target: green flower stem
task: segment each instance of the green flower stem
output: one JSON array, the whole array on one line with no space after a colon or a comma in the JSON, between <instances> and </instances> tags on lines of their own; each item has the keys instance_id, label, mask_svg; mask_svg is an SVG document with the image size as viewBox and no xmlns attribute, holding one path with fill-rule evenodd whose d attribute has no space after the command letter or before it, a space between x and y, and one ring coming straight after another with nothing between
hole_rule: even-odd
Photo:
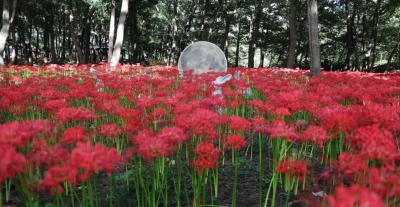
<instances>
[{"instance_id":1,"label":"green flower stem","mask_svg":"<svg viewBox=\"0 0 400 207\"><path fill-rule=\"evenodd\" d=\"M109 193L110 193L109 196L110 200L109 201L110 207L114 206L113 205L113 195L114 197L113 192L113 176L112 174L109 178L109 190L110 188Z\"/></svg>"},{"instance_id":2,"label":"green flower stem","mask_svg":"<svg viewBox=\"0 0 400 207\"><path fill-rule=\"evenodd\" d=\"M178 165L177 169L177 173L176 175L177 179L175 187L175 191L177 196L177 206L180 207L181 207L181 201L180 197L181 193L181 185L182 167L182 153L181 151L182 147L180 143L179 146L177 153L177 165Z\"/></svg>"},{"instance_id":3,"label":"green flower stem","mask_svg":"<svg viewBox=\"0 0 400 207\"><path fill-rule=\"evenodd\" d=\"M263 149L262 142L262 137L260 133L258 138L259 144L259 206L263 205L262 204L262 193L263 185L262 181L264 176L263 159L263 155L262 150Z\"/></svg>"},{"instance_id":4,"label":"green flower stem","mask_svg":"<svg viewBox=\"0 0 400 207\"><path fill-rule=\"evenodd\" d=\"M86 186L81 186L82 196L82 203L84 207L88 206L87 201L87 197L86 193L87 195L86 190ZM86 185L86 182L85 183Z\"/></svg>"},{"instance_id":5,"label":"green flower stem","mask_svg":"<svg viewBox=\"0 0 400 207\"><path fill-rule=\"evenodd\" d=\"M93 191L91 181L91 179L87 179L86 181L88 190L88 193L90 205L92 207L96 206L94 204Z\"/></svg>"},{"instance_id":6,"label":"green flower stem","mask_svg":"<svg viewBox=\"0 0 400 207\"><path fill-rule=\"evenodd\" d=\"M142 174L141 162L137 163L137 161L138 157L136 155L133 159L133 167L134 165L136 170L135 170L133 175L134 179L135 191L137 202L137 206L140 207L141 207L144 202L143 203L141 202L143 198L143 196L142 195L142 199L140 195L141 191L141 189L140 191Z\"/></svg>"},{"instance_id":7,"label":"green flower stem","mask_svg":"<svg viewBox=\"0 0 400 207\"><path fill-rule=\"evenodd\" d=\"M239 150L233 150L235 155L235 167L234 180L233 189L232 198L232 202L231 206L234 207L236 206L236 201L237 185L238 170L239 160L238 162L239 158Z\"/></svg>"},{"instance_id":8,"label":"green flower stem","mask_svg":"<svg viewBox=\"0 0 400 207\"><path fill-rule=\"evenodd\" d=\"M214 195L216 197L218 197L218 182L219 168L217 167L216 169L212 171L213 173L213 180L214 178L213 182L214 186L214 192L215 190Z\"/></svg>"},{"instance_id":9,"label":"green flower stem","mask_svg":"<svg viewBox=\"0 0 400 207\"><path fill-rule=\"evenodd\" d=\"M56 201L57 199L57 206L65 206L64 205L63 198L61 193L57 192L56 199L57 197ZM61 201L61 205L60 204Z\"/></svg>"},{"instance_id":10,"label":"green flower stem","mask_svg":"<svg viewBox=\"0 0 400 207\"><path fill-rule=\"evenodd\" d=\"M272 200L271 205L268 206L275 206L276 189L276 188L278 181L278 174L277 172L273 172L273 175L268 189L266 197L264 203L264 207L267 207L268 203L269 195L272 187L273 191Z\"/></svg>"},{"instance_id":11,"label":"green flower stem","mask_svg":"<svg viewBox=\"0 0 400 207\"><path fill-rule=\"evenodd\" d=\"M98 181L98 176L97 173L94 177L94 189L95 191L93 192L98 193L98 196L99 194L101 201L102 199L102 203L103 203L105 196L104 198L103 192ZM100 206L99 203L99 199L94 200L96 201L96 205L97 207Z\"/></svg>"},{"instance_id":12,"label":"green flower stem","mask_svg":"<svg viewBox=\"0 0 400 207\"><path fill-rule=\"evenodd\" d=\"M12 182L11 179L7 178L6 180L5 178L6 193L6 202L8 202L10 197L11 185Z\"/></svg>"}]
</instances>

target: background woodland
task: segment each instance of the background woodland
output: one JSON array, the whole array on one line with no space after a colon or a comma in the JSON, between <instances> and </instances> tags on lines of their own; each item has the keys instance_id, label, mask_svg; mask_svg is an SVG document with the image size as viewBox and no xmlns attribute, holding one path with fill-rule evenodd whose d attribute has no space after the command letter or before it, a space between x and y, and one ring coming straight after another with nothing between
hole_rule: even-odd
<instances>
[{"instance_id":1,"label":"background woodland","mask_svg":"<svg viewBox=\"0 0 400 207\"><path fill-rule=\"evenodd\" d=\"M45 0L38 1L20 0L3 0L3 19L0 34L0 53L4 53L1 65L10 64L76 63L83 64L104 61L110 62L113 55L117 56L117 63L131 63L176 65L180 54L187 46L196 41L209 41L219 46L226 56L230 67L269 67L310 68L309 24L307 20L307 1L303 0L139 0ZM400 61L400 0L320 0L318 4L318 35L320 62L324 70L384 71L396 68ZM119 47L120 54L114 54Z\"/></svg>"}]
</instances>

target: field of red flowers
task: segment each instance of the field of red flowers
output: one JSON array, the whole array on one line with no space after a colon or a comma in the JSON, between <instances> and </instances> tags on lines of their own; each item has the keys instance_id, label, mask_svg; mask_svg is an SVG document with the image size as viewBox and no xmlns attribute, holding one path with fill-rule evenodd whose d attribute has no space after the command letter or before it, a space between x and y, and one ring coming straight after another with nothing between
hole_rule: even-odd
<instances>
[{"instance_id":1,"label":"field of red flowers","mask_svg":"<svg viewBox=\"0 0 400 207\"><path fill-rule=\"evenodd\" d=\"M320 77L310 77L308 71L277 68L229 68L227 73L208 73L200 75L179 74L177 68L155 67L146 68L121 64L112 72L107 65L44 66L10 66L2 68L0 79L0 206L131 206L145 207L154 206L244 206L242 197L244 176L250 175L255 183L254 206L289 206L296 199L297 205L342 207L355 206L398 206L400 193L400 157L398 140L400 129L400 73L383 74L322 72ZM228 81L216 86L216 79L227 74L235 75ZM221 192L225 195L230 191L230 199L221 201Z\"/></svg>"}]
</instances>

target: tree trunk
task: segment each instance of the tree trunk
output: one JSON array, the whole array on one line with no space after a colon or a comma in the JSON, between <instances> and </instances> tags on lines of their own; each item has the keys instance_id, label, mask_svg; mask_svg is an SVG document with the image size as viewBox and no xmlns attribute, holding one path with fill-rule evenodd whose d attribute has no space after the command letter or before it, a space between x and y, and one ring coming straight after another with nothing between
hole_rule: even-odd
<instances>
[{"instance_id":1,"label":"tree trunk","mask_svg":"<svg viewBox=\"0 0 400 207\"><path fill-rule=\"evenodd\" d=\"M230 15L228 13L227 8L225 8L224 11L225 24L225 28L224 32L222 36L220 47L221 50L224 51L228 49L228 37L230 29L231 19ZM228 58L228 54L226 53L225 52L225 57ZM221 6L223 6L222 4Z\"/></svg>"},{"instance_id":2,"label":"tree trunk","mask_svg":"<svg viewBox=\"0 0 400 207\"><path fill-rule=\"evenodd\" d=\"M354 39L353 48L355 55L354 72L355 70L360 71L360 67L359 52L358 43L359 37L358 32L358 28L360 20L360 16L358 14L357 17L357 25L358 26L354 27L354 31L353 31L355 35Z\"/></svg>"},{"instance_id":3,"label":"tree trunk","mask_svg":"<svg viewBox=\"0 0 400 207\"><path fill-rule=\"evenodd\" d=\"M177 49L176 45L177 39L177 30L178 32L177 26L178 22L177 21L177 15L178 0L174 0L173 3L173 20L172 25L173 23L172 41L171 55L170 56L168 66L173 66L175 61L175 53Z\"/></svg>"},{"instance_id":4,"label":"tree trunk","mask_svg":"<svg viewBox=\"0 0 400 207\"><path fill-rule=\"evenodd\" d=\"M369 70L370 70L371 73L375 64L376 58L376 50L377 40L378 26L380 14L381 13L380 9L382 2L382 0L378 0L377 2L377 6L375 8L373 20L373 24L372 26L373 28L371 36L372 42L372 58Z\"/></svg>"},{"instance_id":5,"label":"tree trunk","mask_svg":"<svg viewBox=\"0 0 400 207\"><path fill-rule=\"evenodd\" d=\"M5 64L3 56L6 44L6 42L9 32L10 24L12 24L15 15L17 0L13 0L13 4L11 17L10 18L9 7L9 0L3 0L3 8L2 23L2 27L0 31L0 66L4 66Z\"/></svg>"},{"instance_id":6,"label":"tree trunk","mask_svg":"<svg viewBox=\"0 0 400 207\"><path fill-rule=\"evenodd\" d=\"M77 49L78 59L78 64L83 64L84 60L84 55L77 39L75 35L74 28L74 17L72 7L72 0L69 0L69 6L70 18L69 25L70 29L71 37L74 43L75 47L76 51Z\"/></svg>"},{"instance_id":7,"label":"tree trunk","mask_svg":"<svg viewBox=\"0 0 400 207\"><path fill-rule=\"evenodd\" d=\"M352 55L353 51L352 46L353 26L353 18L351 14L350 9L349 0L346 0L345 4L346 18L346 27L347 31L346 38L346 43L347 53L345 62L347 70L350 70L352 67ZM355 11L354 7L353 10Z\"/></svg>"},{"instance_id":8,"label":"tree trunk","mask_svg":"<svg viewBox=\"0 0 400 207\"><path fill-rule=\"evenodd\" d=\"M111 64L112 66L116 66L119 62L120 57L121 53L123 40L124 36L124 32L126 17L128 12L129 0L123 0L121 8L121 11L118 24L116 41L115 43L115 47L113 51L112 59L111 60Z\"/></svg>"},{"instance_id":9,"label":"tree trunk","mask_svg":"<svg viewBox=\"0 0 400 207\"><path fill-rule=\"evenodd\" d=\"M387 64L385 68L385 72L388 72L390 68L390 66L392 59L396 53L396 52L398 49L400 45L400 41L398 41L395 45L393 49L388 58L388 60ZM400 36L400 32L399 30L399 34Z\"/></svg>"},{"instance_id":10,"label":"tree trunk","mask_svg":"<svg viewBox=\"0 0 400 207\"><path fill-rule=\"evenodd\" d=\"M399 48L400 42L398 42L393 49L388 59L388 60L387 64L385 68L385 72L388 72L389 71L391 62L393 57L396 53L397 49Z\"/></svg>"},{"instance_id":11,"label":"tree trunk","mask_svg":"<svg viewBox=\"0 0 400 207\"><path fill-rule=\"evenodd\" d=\"M85 63L89 63L90 51L90 43L91 25L92 19L95 12L95 8L93 8L89 13L86 20L85 31Z\"/></svg>"},{"instance_id":12,"label":"tree trunk","mask_svg":"<svg viewBox=\"0 0 400 207\"><path fill-rule=\"evenodd\" d=\"M265 52L262 47L261 45L260 47L260 62L259 67L261 68L265 67L264 66Z\"/></svg>"},{"instance_id":13,"label":"tree trunk","mask_svg":"<svg viewBox=\"0 0 400 207\"><path fill-rule=\"evenodd\" d=\"M254 59L257 41L258 39L258 35L259 31L260 21L262 9L262 0L259 0L257 6L256 4L255 14L252 25L251 30L249 45L248 60L248 68L254 68Z\"/></svg>"},{"instance_id":14,"label":"tree trunk","mask_svg":"<svg viewBox=\"0 0 400 207\"><path fill-rule=\"evenodd\" d=\"M51 38L50 43L50 47L52 63L55 64L58 62L55 48L55 42L56 36L55 38L54 28L51 26L50 27L50 36ZM50 25L53 25L54 24L51 20Z\"/></svg>"},{"instance_id":15,"label":"tree trunk","mask_svg":"<svg viewBox=\"0 0 400 207\"><path fill-rule=\"evenodd\" d=\"M308 24L309 34L310 66L310 76L319 76L321 72L320 53L320 47L318 33L318 11L317 0L307 0L308 6Z\"/></svg>"},{"instance_id":16,"label":"tree trunk","mask_svg":"<svg viewBox=\"0 0 400 207\"><path fill-rule=\"evenodd\" d=\"M308 35L310 51L310 76L317 76L321 75L321 61L320 57L321 55L320 53L318 33L318 11L317 0L307 0L308 14Z\"/></svg>"},{"instance_id":17,"label":"tree trunk","mask_svg":"<svg viewBox=\"0 0 400 207\"><path fill-rule=\"evenodd\" d=\"M62 35L61 52L60 57L63 62L64 62L65 58L66 46L66 30L64 26L65 24L66 26L66 21L65 14L62 15L63 28ZM64 11L64 6L63 9Z\"/></svg>"},{"instance_id":18,"label":"tree trunk","mask_svg":"<svg viewBox=\"0 0 400 207\"><path fill-rule=\"evenodd\" d=\"M241 28L241 24L239 19L238 27L238 31L236 45L235 60L235 67L238 67L239 57L240 42Z\"/></svg>"},{"instance_id":19,"label":"tree trunk","mask_svg":"<svg viewBox=\"0 0 400 207\"><path fill-rule=\"evenodd\" d=\"M17 39L18 37L16 25L18 21L18 18L16 18L14 22L13 20L12 27L12 49L11 60L12 64L17 65L17 58L18 50Z\"/></svg>"},{"instance_id":20,"label":"tree trunk","mask_svg":"<svg viewBox=\"0 0 400 207\"><path fill-rule=\"evenodd\" d=\"M296 16L297 4L297 0L292 0L291 3L290 15L289 22L289 33L290 31L289 38L289 43L288 56L286 66L288 68L294 68L295 51L296 41Z\"/></svg>"},{"instance_id":21,"label":"tree trunk","mask_svg":"<svg viewBox=\"0 0 400 207\"><path fill-rule=\"evenodd\" d=\"M111 10L110 23L109 34L108 51L108 63L112 63L111 62L112 57L113 51L114 44L113 46L114 40L115 22L115 10L116 0L112 0L111 3Z\"/></svg>"},{"instance_id":22,"label":"tree trunk","mask_svg":"<svg viewBox=\"0 0 400 207\"><path fill-rule=\"evenodd\" d=\"M208 17L208 13L210 8L209 4L210 4L209 0L205 0L205 5L203 15L202 33L202 40L204 41L208 41L209 39L209 28Z\"/></svg>"}]
</instances>

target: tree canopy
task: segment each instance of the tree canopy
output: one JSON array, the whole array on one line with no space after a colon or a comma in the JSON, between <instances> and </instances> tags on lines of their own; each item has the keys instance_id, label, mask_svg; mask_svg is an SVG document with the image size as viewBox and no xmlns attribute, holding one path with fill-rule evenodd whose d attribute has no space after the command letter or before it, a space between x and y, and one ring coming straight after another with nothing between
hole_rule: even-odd
<instances>
[{"instance_id":1,"label":"tree canopy","mask_svg":"<svg viewBox=\"0 0 400 207\"><path fill-rule=\"evenodd\" d=\"M299 0L284 1L280 0L134 0L129 4L122 36L120 63L162 64L176 65L180 54L190 43L203 40L209 41L219 46L227 57L229 66L260 67L290 67L309 68L311 64L307 1ZM115 28L110 28L110 23L112 0L44 0L40 1L18 0L13 21L2 21L2 27L9 25L8 32L3 31L5 39L4 59L6 63L17 64L70 63L97 63L107 60L110 31L114 34L111 39L115 40L123 0L115 0ZM370 71L383 70L379 67L389 63L393 66L399 65L400 59L399 44L400 40L400 0L320 0L318 4L318 41L320 48L320 64L326 70L347 70ZM14 0L2 0L3 12L8 11L10 17ZM70 26L71 16L74 20Z\"/></svg>"}]
</instances>

